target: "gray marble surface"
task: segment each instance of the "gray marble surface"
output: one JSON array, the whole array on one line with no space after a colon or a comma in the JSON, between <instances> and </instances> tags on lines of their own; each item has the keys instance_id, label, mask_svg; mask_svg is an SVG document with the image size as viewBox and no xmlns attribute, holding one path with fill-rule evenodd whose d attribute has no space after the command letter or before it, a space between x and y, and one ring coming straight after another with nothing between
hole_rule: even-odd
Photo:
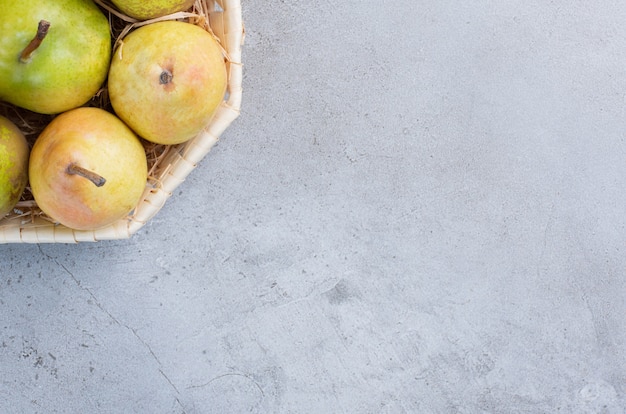
<instances>
[{"instance_id":1,"label":"gray marble surface","mask_svg":"<svg viewBox=\"0 0 626 414\"><path fill-rule=\"evenodd\" d=\"M153 221L129 240L76 245L1 245L0 274L0 412L51 413L624 413L626 409L626 32L624 3L615 1L422 0L317 2L243 0L246 25L244 100L241 116Z\"/></svg>"}]
</instances>

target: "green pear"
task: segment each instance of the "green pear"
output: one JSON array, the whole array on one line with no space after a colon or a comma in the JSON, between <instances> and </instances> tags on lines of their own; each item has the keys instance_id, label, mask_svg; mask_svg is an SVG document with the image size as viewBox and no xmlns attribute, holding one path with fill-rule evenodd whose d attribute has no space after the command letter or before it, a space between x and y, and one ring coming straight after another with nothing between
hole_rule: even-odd
<instances>
[{"instance_id":1,"label":"green pear","mask_svg":"<svg viewBox=\"0 0 626 414\"><path fill-rule=\"evenodd\" d=\"M160 144L177 144L191 139L207 126L224 97L227 84L227 73L222 49L212 35L196 25L178 21L163 21L143 26L130 33L123 41L113 56L108 79L108 90L111 104L116 114L142 138Z\"/></svg>"},{"instance_id":2,"label":"green pear","mask_svg":"<svg viewBox=\"0 0 626 414\"><path fill-rule=\"evenodd\" d=\"M70 228L78 230L94 230L108 225L126 216L137 204L147 185L147 160L144 148L138 137L116 116L102 109L93 107L81 107L66 112L54 118L39 135L31 151L29 166L30 185L34 198L41 210L53 219Z\"/></svg>"},{"instance_id":3,"label":"green pear","mask_svg":"<svg viewBox=\"0 0 626 414\"><path fill-rule=\"evenodd\" d=\"M1 35L0 50L0 99L38 113L55 114L83 105L98 92L106 77L111 55L111 37L108 19L92 0L0 0L0 31Z\"/></svg>"},{"instance_id":4,"label":"green pear","mask_svg":"<svg viewBox=\"0 0 626 414\"><path fill-rule=\"evenodd\" d=\"M193 4L195 0L112 0L112 3L122 12L129 16L139 20L146 20L164 16L173 13L189 9Z\"/></svg>"},{"instance_id":5,"label":"green pear","mask_svg":"<svg viewBox=\"0 0 626 414\"><path fill-rule=\"evenodd\" d=\"M28 176L29 147L25 137L15 124L5 117L0 116L0 219L13 209L20 198L27 183Z\"/></svg>"}]
</instances>

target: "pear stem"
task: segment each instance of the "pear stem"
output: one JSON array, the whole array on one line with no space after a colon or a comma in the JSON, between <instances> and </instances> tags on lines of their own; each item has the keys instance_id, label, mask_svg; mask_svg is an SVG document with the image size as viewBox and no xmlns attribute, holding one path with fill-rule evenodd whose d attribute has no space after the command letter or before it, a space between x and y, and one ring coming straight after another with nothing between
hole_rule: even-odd
<instances>
[{"instance_id":1,"label":"pear stem","mask_svg":"<svg viewBox=\"0 0 626 414\"><path fill-rule=\"evenodd\" d=\"M91 181L96 187L100 187L104 185L106 181L103 177L92 171L86 169L75 164L71 164L66 168L66 173L73 175L78 175L87 179Z\"/></svg>"},{"instance_id":2,"label":"pear stem","mask_svg":"<svg viewBox=\"0 0 626 414\"><path fill-rule=\"evenodd\" d=\"M32 54L40 45L46 36L50 27L50 22L44 20L40 20L38 26L37 32L35 36L21 53L19 59L23 63L27 63L30 59Z\"/></svg>"}]
</instances>

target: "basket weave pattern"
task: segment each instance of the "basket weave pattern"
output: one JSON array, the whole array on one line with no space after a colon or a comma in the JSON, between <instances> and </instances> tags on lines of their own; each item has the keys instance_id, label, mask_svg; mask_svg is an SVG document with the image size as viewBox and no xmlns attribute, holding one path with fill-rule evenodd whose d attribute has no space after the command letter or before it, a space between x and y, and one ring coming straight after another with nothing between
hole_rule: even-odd
<instances>
[{"instance_id":1,"label":"basket weave pattern","mask_svg":"<svg viewBox=\"0 0 626 414\"><path fill-rule=\"evenodd\" d=\"M208 11L210 29L219 40L225 52L228 77L227 93L224 100L218 108L212 120L198 136L182 144L165 147L159 155L159 160L153 167L144 193L138 204L130 215L106 227L92 231L77 231L56 223L44 216L34 203L0 220L0 243L71 243L129 238L158 213L175 190L214 146L225 129L238 117L242 99L242 76L241 49L244 33L240 0L201 0Z\"/></svg>"}]
</instances>

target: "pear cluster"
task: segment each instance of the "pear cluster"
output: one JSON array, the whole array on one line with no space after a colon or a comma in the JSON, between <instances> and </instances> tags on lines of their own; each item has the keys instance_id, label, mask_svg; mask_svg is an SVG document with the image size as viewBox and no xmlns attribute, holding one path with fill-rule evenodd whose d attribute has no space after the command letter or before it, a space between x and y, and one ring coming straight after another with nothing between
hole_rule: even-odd
<instances>
[{"instance_id":1,"label":"pear cluster","mask_svg":"<svg viewBox=\"0 0 626 414\"><path fill-rule=\"evenodd\" d=\"M49 120L30 146L21 130L8 119L0 116L0 221L16 207L25 188L29 187L38 208L54 221L74 230L93 230L107 226L129 215L138 204L148 186L148 163L145 143L172 145L183 143L197 136L211 121L226 93L227 75L224 53L212 34L203 28L176 18L173 13L189 10L194 0L112 0L117 12L93 0L0 0L0 31L3 39L0 48L0 103L38 114L46 114ZM123 39L113 39L110 20L121 13L142 23L133 26ZM99 107L94 97L105 92L111 105Z\"/></svg>"}]
</instances>

